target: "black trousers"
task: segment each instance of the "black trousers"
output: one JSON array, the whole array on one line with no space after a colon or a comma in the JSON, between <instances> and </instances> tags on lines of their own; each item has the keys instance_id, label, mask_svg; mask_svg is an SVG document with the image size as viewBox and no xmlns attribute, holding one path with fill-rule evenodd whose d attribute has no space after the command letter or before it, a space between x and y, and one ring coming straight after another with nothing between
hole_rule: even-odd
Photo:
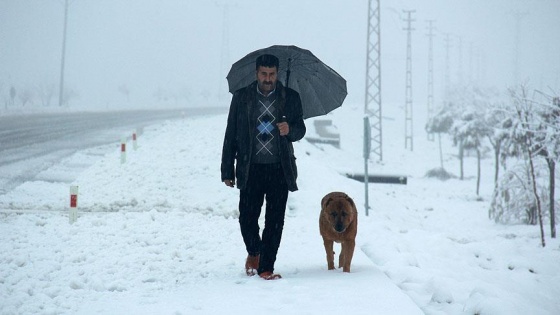
<instances>
[{"instance_id":1,"label":"black trousers","mask_svg":"<svg viewBox=\"0 0 560 315\"><path fill-rule=\"evenodd\" d=\"M278 250L281 240L284 223L285 212L288 195L288 189L280 162L275 164L252 164L250 168L248 182L246 188L240 191L239 214L239 221L242 235L248 254L253 256L260 255L260 264L258 270L259 274L266 271L273 272ZM263 204L266 198L266 207L264 228L261 240L260 233L260 227L258 222Z\"/></svg>"}]
</instances>

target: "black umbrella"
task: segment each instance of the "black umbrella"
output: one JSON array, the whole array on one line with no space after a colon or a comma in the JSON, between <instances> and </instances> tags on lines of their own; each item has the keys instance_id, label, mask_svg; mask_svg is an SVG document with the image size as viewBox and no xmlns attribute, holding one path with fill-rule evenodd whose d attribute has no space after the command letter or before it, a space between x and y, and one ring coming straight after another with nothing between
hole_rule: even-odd
<instances>
[{"instance_id":1,"label":"black umbrella","mask_svg":"<svg viewBox=\"0 0 560 315\"><path fill-rule=\"evenodd\" d=\"M308 118L323 115L341 106L347 94L346 80L335 71L321 61L309 51L295 46L284 46L277 45L252 52L233 64L227 76L229 89L231 93L250 84L256 80L256 72L255 63L258 56L265 54L272 54L280 59L278 78L284 85L297 91L300 95L302 102L304 118Z\"/></svg>"}]
</instances>

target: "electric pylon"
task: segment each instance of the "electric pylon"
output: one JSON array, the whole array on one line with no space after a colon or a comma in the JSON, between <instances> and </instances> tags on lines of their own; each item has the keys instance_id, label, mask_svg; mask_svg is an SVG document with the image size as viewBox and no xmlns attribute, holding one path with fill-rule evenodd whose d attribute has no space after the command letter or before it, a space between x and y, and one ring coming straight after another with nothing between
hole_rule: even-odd
<instances>
[{"instance_id":1,"label":"electric pylon","mask_svg":"<svg viewBox=\"0 0 560 315\"><path fill-rule=\"evenodd\" d=\"M381 95L381 76L380 53L380 0L369 0L368 9L368 22L367 41L366 64L366 79L365 102L365 113L369 118L371 129L371 141L370 152L377 156L379 161L383 161L382 144L382 118ZM375 1L375 7L371 4Z\"/></svg>"},{"instance_id":2,"label":"electric pylon","mask_svg":"<svg viewBox=\"0 0 560 315\"><path fill-rule=\"evenodd\" d=\"M445 65L445 93L444 97L445 99L445 103L448 103L450 98L450 87L451 83L450 78L450 50L452 46L451 41L451 37L449 33L447 33L446 32L444 41L445 41L446 54Z\"/></svg>"},{"instance_id":3,"label":"electric pylon","mask_svg":"<svg viewBox=\"0 0 560 315\"><path fill-rule=\"evenodd\" d=\"M433 72L433 40L434 34L433 32L434 28L433 24L434 20L428 20L428 33L427 35L429 39L428 65L428 88L427 111L427 122L434 116L434 98L433 93L434 95ZM434 133L428 133L426 138L430 141L434 141Z\"/></svg>"},{"instance_id":4,"label":"electric pylon","mask_svg":"<svg viewBox=\"0 0 560 315\"><path fill-rule=\"evenodd\" d=\"M413 21L411 14L415 12L415 10L403 10L403 12L407 14L407 27L403 29L407 31L407 50L406 73L406 86L405 115L405 148L409 148L413 152L413 111L412 88L412 53L411 34L414 29L413 29L411 25Z\"/></svg>"},{"instance_id":5,"label":"electric pylon","mask_svg":"<svg viewBox=\"0 0 560 315\"><path fill-rule=\"evenodd\" d=\"M458 46L457 51L458 55L457 59L457 68L458 66L457 73L457 82L458 86L462 88L463 87L465 86L464 78L463 61L463 41L462 36L457 36L458 42Z\"/></svg>"}]
</instances>

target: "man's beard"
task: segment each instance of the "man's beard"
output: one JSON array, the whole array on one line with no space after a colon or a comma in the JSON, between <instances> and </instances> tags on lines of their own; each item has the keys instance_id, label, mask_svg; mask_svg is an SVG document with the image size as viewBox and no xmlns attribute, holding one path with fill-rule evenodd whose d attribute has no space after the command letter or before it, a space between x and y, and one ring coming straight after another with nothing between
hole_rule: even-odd
<instances>
[{"instance_id":1,"label":"man's beard","mask_svg":"<svg viewBox=\"0 0 560 315\"><path fill-rule=\"evenodd\" d=\"M261 90L272 91L275 87L274 83L271 81L263 81L260 86Z\"/></svg>"}]
</instances>

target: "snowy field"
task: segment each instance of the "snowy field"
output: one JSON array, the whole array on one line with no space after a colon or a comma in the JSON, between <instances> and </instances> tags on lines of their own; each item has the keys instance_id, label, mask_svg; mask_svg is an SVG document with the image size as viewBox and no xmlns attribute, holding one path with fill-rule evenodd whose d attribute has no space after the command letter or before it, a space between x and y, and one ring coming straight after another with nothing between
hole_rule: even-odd
<instances>
[{"instance_id":1,"label":"snowy field","mask_svg":"<svg viewBox=\"0 0 560 315\"><path fill-rule=\"evenodd\" d=\"M187 118L149 127L138 140L138 150L128 150L126 163L121 164L118 144L82 151L47 170L49 178L69 178L65 175L87 160L92 166L78 174L74 182L28 182L0 198L0 314L248 314L255 312L266 314L504 314L560 314L560 241L547 237L547 247L541 248L538 226L500 225L488 219L488 210L493 183L492 158L483 160L483 177L480 197L476 197L476 161L473 156L466 159L466 179L441 181L423 177L428 170L439 166L437 143L427 141L424 132L415 137L414 152L405 151L400 119L384 121L384 164L370 164L370 173L399 174L408 176L408 185L369 184L370 211L367 217L364 208L364 184L341 175L348 172L362 172L362 108L346 106L329 115L341 133L341 150L327 145L317 146L303 140L295 144L299 173L299 191L290 194L283 238L276 266L283 279L271 282L245 276L243 268L246 255L237 223L238 190L225 187L220 180L220 158L226 116ZM318 225L321 198L330 191L344 191L354 198L359 212L357 246L352 272L328 271ZM69 189L70 185L79 185L77 222L70 224L68 219ZM458 161L452 156L457 152L444 137L445 166L448 171L458 174ZM307 127L312 135L313 122L307 121Z\"/></svg>"}]
</instances>

